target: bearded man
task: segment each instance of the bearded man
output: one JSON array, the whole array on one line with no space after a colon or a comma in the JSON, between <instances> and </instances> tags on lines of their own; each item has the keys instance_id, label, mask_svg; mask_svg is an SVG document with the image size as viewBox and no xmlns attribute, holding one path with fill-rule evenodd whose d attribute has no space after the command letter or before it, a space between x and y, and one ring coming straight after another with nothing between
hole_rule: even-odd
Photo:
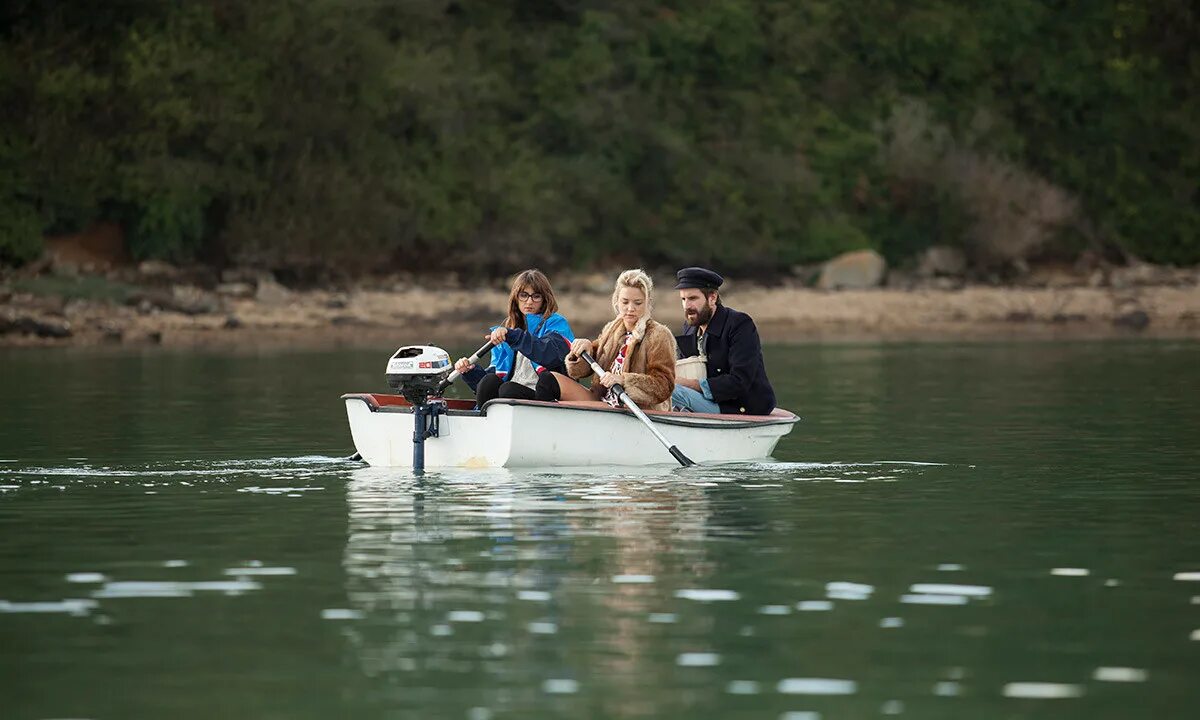
<instances>
[{"instance_id":1,"label":"bearded man","mask_svg":"<svg viewBox=\"0 0 1200 720\"><path fill-rule=\"evenodd\" d=\"M683 334L676 337L682 357L705 356L706 378L699 380L677 377L671 401L674 409L705 413L769 415L776 405L775 394L766 374L760 339L754 321L746 314L727 307L721 301L719 289L724 280L720 275L706 268L690 267L678 270L676 288L679 292L685 316Z\"/></svg>"}]
</instances>

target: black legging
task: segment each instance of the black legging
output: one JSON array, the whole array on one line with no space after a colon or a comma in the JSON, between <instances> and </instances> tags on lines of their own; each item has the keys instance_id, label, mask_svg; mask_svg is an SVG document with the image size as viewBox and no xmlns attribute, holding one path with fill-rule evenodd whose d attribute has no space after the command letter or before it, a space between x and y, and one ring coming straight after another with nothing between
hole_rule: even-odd
<instances>
[{"instance_id":1,"label":"black legging","mask_svg":"<svg viewBox=\"0 0 1200 720\"><path fill-rule=\"evenodd\" d=\"M499 397L514 399L531 400L535 399L535 391L518 383L510 381L502 381L499 376L493 373L489 373L477 384L476 395L477 406L481 407L488 402Z\"/></svg>"},{"instance_id":2,"label":"black legging","mask_svg":"<svg viewBox=\"0 0 1200 720\"><path fill-rule=\"evenodd\" d=\"M535 390L535 399L540 401L549 402L555 402L561 400L561 388L557 379L552 372L545 371L539 374L539 378Z\"/></svg>"},{"instance_id":3,"label":"black legging","mask_svg":"<svg viewBox=\"0 0 1200 720\"><path fill-rule=\"evenodd\" d=\"M560 390L557 382L551 373L547 371L540 373L536 389L531 389L518 383L510 381L502 381L497 374L489 373L477 384L476 395L477 406L482 407L485 403L497 398L548 401L556 401L560 399Z\"/></svg>"}]
</instances>

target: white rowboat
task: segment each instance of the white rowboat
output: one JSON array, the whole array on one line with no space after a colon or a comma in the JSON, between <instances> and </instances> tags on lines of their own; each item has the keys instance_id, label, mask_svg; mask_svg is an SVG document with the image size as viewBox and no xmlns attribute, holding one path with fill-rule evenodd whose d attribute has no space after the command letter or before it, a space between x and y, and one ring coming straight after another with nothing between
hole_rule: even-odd
<instances>
[{"instance_id":1,"label":"white rowboat","mask_svg":"<svg viewBox=\"0 0 1200 720\"><path fill-rule=\"evenodd\" d=\"M423 441L425 467L575 467L605 465L638 466L675 464L675 459L632 412L591 403L569 402L550 403L496 398L477 411L471 400L446 400L447 409L437 416L438 434ZM768 459L780 439L790 431L799 418L789 411L777 409L767 416L728 415L647 411L646 415L669 441L697 463L723 463ZM413 405L400 396L379 394L343 394L354 445L364 461L374 466L413 467L414 426Z\"/></svg>"}]
</instances>

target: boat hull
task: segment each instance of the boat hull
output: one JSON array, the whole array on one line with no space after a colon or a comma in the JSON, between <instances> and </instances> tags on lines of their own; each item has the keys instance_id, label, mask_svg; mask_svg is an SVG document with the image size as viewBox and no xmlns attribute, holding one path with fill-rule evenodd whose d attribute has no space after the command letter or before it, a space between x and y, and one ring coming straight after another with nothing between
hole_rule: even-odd
<instances>
[{"instance_id":1,"label":"boat hull","mask_svg":"<svg viewBox=\"0 0 1200 720\"><path fill-rule=\"evenodd\" d=\"M424 457L425 467L579 467L600 465L639 466L673 464L675 460L647 428L629 411L586 403L545 403L533 401L498 399L487 403L481 411L471 410L472 402L450 400L448 412L438 416L439 435L425 440ZM781 437L789 433L798 418L790 412L777 409L771 416L741 416L647 412L657 429L673 444L697 463L720 463L760 460L769 457ZM413 407L397 396L366 394L343 395L355 448L366 462L375 466L413 467Z\"/></svg>"}]
</instances>

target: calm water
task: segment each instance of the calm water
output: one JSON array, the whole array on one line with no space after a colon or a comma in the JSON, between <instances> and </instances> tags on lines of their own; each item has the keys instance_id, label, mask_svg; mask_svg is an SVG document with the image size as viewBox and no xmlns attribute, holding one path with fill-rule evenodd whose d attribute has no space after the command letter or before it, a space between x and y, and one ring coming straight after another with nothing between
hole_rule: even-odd
<instances>
[{"instance_id":1,"label":"calm water","mask_svg":"<svg viewBox=\"0 0 1200 720\"><path fill-rule=\"evenodd\" d=\"M1038 717L1071 718L1194 717L1200 710L1200 343L1155 343L771 347L767 358L782 404L806 418L778 448L776 462L745 466L579 473L486 471L432 472L424 478L340 461L351 449L340 392L381 389L387 351L221 355L192 352L0 351L0 717L6 718L687 718Z\"/></svg>"}]
</instances>

